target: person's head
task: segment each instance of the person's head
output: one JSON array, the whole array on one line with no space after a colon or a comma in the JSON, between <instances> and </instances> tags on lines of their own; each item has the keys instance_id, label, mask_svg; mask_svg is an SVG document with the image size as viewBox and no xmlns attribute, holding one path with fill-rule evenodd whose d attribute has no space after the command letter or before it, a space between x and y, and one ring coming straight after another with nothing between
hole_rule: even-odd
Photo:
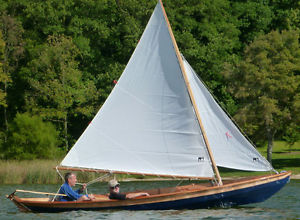
<instances>
[{"instance_id":1,"label":"person's head","mask_svg":"<svg viewBox=\"0 0 300 220\"><path fill-rule=\"evenodd\" d=\"M76 175L73 173L69 172L65 174L65 182L66 182L71 186L75 186L75 185L77 181Z\"/></svg>"},{"instance_id":2,"label":"person's head","mask_svg":"<svg viewBox=\"0 0 300 220\"><path fill-rule=\"evenodd\" d=\"M119 192L119 187L120 185L116 180L112 179L114 180L110 180L108 183L109 189L112 193L112 191L117 192Z\"/></svg>"}]
</instances>

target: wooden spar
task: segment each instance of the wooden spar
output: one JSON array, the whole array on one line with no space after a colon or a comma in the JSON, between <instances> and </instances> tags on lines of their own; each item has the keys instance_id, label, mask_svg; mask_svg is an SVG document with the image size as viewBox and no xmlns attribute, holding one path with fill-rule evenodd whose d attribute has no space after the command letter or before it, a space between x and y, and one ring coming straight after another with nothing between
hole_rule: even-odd
<instances>
[{"instance_id":1,"label":"wooden spar","mask_svg":"<svg viewBox=\"0 0 300 220\"><path fill-rule=\"evenodd\" d=\"M174 36L171 27L167 16L163 5L162 0L159 0L162 8L165 19L167 23L168 28L174 47L179 63L182 72L188 91L194 109L200 126L208 152L210 158L212 163L213 168L217 178L218 182L219 185L223 185L219 172L212 154L206 133L204 129L200 115L196 104L195 99L188 80L187 75L185 71L183 62Z\"/></svg>"},{"instance_id":2,"label":"wooden spar","mask_svg":"<svg viewBox=\"0 0 300 220\"><path fill-rule=\"evenodd\" d=\"M50 193L44 192L32 191L26 190L22 190L16 189L15 192L19 192L30 193L36 194L49 195L53 195L56 196L54 195L59 196L67 196L64 194Z\"/></svg>"},{"instance_id":3,"label":"wooden spar","mask_svg":"<svg viewBox=\"0 0 300 220\"><path fill-rule=\"evenodd\" d=\"M73 171L89 172L104 173L123 174L139 175L148 176L152 176L167 177L174 178L193 179L198 179L207 180L211 180L214 178L204 177L185 176L175 175L169 175L159 174L161 175L156 174L144 173L132 172L114 171L110 170L92 169L85 168L67 167L59 166L54 169L62 170Z\"/></svg>"}]
</instances>

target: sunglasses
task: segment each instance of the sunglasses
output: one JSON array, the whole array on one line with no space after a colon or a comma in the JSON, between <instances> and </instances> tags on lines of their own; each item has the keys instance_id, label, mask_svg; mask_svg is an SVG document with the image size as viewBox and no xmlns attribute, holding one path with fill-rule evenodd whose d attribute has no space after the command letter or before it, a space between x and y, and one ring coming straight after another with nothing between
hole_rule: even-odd
<instances>
[{"instance_id":1,"label":"sunglasses","mask_svg":"<svg viewBox=\"0 0 300 220\"><path fill-rule=\"evenodd\" d=\"M121 186L119 184L115 185L117 186L111 187L111 189L114 189Z\"/></svg>"}]
</instances>

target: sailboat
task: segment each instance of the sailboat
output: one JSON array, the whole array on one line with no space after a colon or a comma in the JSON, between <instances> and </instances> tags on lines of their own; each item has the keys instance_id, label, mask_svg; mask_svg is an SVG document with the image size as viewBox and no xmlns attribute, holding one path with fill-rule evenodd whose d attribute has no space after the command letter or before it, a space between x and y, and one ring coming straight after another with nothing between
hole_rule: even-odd
<instances>
[{"instance_id":1,"label":"sailboat","mask_svg":"<svg viewBox=\"0 0 300 220\"><path fill-rule=\"evenodd\" d=\"M139 42L120 78L107 99L92 121L58 167L59 170L82 171L117 174L135 174L177 178L200 179L211 180L206 183L146 190L151 195L125 200L117 200L109 199L107 194L95 195L96 199L92 201L72 202L64 202L52 200L48 198L21 198L16 195L16 191L8 196L22 211L45 212L56 212L74 210L92 210L115 209L140 210L187 209L234 206L264 201L282 188L289 180L291 173L287 172L278 173L265 158L261 155L222 109L191 67L188 62L179 51L161 0L159 0ZM218 167L249 171L270 171L269 175L243 178L232 180L222 180Z\"/></svg>"}]
</instances>

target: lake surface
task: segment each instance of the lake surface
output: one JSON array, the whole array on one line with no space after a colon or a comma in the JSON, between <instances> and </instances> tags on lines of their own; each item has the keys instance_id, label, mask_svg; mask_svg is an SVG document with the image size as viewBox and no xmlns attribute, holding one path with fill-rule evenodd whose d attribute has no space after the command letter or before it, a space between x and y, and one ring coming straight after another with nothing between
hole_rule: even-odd
<instances>
[{"instance_id":1,"label":"lake surface","mask_svg":"<svg viewBox=\"0 0 300 220\"><path fill-rule=\"evenodd\" d=\"M21 213L17 208L10 200L6 199L5 195L11 193L16 189L22 189L49 192L56 192L60 185L0 185L0 219L48 219L46 220L55 219L132 219L179 219L177 220L186 219L300 219L300 180L292 180L284 188L268 200L262 203L241 206L237 208L202 209L194 210L188 210L148 211L124 211L120 210L110 211L76 211L60 213ZM165 181L163 182L125 182L121 183L121 189L124 191L130 191L134 189L140 189L153 188L165 186L174 186L179 182ZM97 183L89 187L89 193L105 193L107 188L106 183ZM24 196L26 194L18 193L19 196Z\"/></svg>"}]
</instances>

